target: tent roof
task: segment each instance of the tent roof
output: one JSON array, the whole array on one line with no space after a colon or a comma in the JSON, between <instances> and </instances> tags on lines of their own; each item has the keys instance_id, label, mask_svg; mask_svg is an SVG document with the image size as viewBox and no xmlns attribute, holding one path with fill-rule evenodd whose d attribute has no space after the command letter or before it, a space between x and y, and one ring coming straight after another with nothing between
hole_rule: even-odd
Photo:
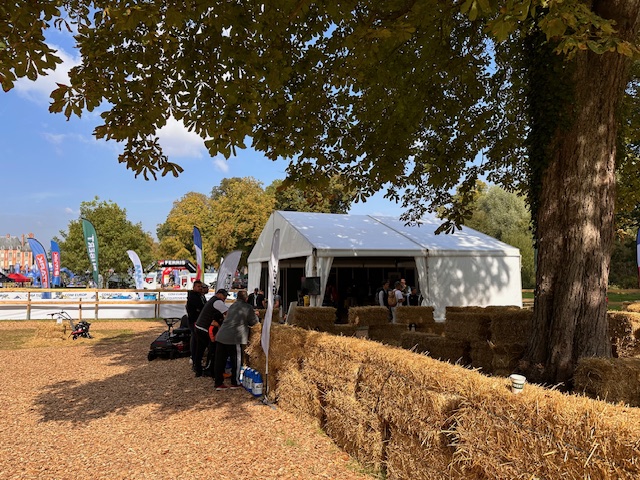
<instances>
[{"instance_id":1,"label":"tent roof","mask_svg":"<svg viewBox=\"0 0 640 480\"><path fill-rule=\"evenodd\" d=\"M465 228L452 234L435 235L435 231L441 222L436 219L426 219L418 226L407 226L401 221L393 217L346 214L333 214L281 211L274 211L270 217L254 248L249 257L249 262L267 261L270 255L273 232L277 229L281 229L279 259L302 257L310 256L315 251L317 256L332 257L373 257L388 256L401 257L455 255L468 255L519 256L519 250L484 234Z\"/></svg>"}]
</instances>

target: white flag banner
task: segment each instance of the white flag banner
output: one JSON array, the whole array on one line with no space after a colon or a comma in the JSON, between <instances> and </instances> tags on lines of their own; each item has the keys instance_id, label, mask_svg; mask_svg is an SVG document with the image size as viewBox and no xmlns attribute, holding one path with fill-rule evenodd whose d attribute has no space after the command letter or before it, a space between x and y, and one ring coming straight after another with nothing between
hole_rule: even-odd
<instances>
[{"instance_id":1,"label":"white flag banner","mask_svg":"<svg viewBox=\"0 0 640 480\"><path fill-rule=\"evenodd\" d=\"M127 253L129 257L133 264L134 270L134 274L135 288L139 290L144 289L144 284L143 271L141 263L139 257L136 252L132 250L128 250ZM144 293L139 291L138 295L139 299L144 300Z\"/></svg>"},{"instance_id":2,"label":"white flag banner","mask_svg":"<svg viewBox=\"0 0 640 480\"><path fill-rule=\"evenodd\" d=\"M279 236L280 230L276 229L274 233L270 259L268 265L268 302L262 327L261 344L266 357L266 369L265 373L268 374L268 355L270 339L270 333L274 301L277 288L277 282L279 263Z\"/></svg>"},{"instance_id":3,"label":"white flag banner","mask_svg":"<svg viewBox=\"0 0 640 480\"><path fill-rule=\"evenodd\" d=\"M228 291L231 289L233 278L238 266L242 253L239 249L228 254L223 260L219 268L216 286L216 291L222 288Z\"/></svg>"}]
</instances>

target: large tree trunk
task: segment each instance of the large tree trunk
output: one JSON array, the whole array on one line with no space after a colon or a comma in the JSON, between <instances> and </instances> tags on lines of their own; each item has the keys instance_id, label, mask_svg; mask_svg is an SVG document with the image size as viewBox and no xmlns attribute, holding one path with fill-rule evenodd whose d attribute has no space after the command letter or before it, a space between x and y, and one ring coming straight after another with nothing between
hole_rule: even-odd
<instances>
[{"instance_id":1,"label":"large tree trunk","mask_svg":"<svg viewBox=\"0 0 640 480\"><path fill-rule=\"evenodd\" d=\"M532 381L570 384L577 361L584 356L609 357L611 353L608 331L606 295L614 228L615 164L618 124L618 110L628 78L630 59L616 53L597 54L585 49L576 56L565 71L571 91L570 98L559 114L563 121L558 122L549 139L550 143L544 154L545 164L539 175L539 190L535 192L537 207L535 212L538 253L534 312L534 330L523 364ZM593 9L603 17L616 19L622 36L635 39L638 31L640 0L603 0L593 2Z\"/></svg>"}]
</instances>

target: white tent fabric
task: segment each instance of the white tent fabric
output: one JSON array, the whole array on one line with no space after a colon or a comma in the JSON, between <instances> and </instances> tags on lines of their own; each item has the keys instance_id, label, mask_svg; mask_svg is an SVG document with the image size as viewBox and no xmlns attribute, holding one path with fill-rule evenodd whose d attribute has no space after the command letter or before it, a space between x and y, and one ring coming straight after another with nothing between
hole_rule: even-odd
<instances>
[{"instance_id":1,"label":"white tent fabric","mask_svg":"<svg viewBox=\"0 0 640 480\"><path fill-rule=\"evenodd\" d=\"M401 221L392 217L275 211L269 219L248 259L250 289L260 284L261 264L268 262L274 230L280 229L280 261L297 258L304 259L306 276L320 276L322 292L324 291L334 258L349 257L371 258L382 257L411 258L415 260L419 288L427 304L435 307L437 318L443 318L445 306L490 305L513 305L522 306L519 250L484 234L466 228L451 234L434 234L440 224L437 219L424 219L419 226L407 226ZM311 305L320 303L322 298L314 298Z\"/></svg>"}]
</instances>

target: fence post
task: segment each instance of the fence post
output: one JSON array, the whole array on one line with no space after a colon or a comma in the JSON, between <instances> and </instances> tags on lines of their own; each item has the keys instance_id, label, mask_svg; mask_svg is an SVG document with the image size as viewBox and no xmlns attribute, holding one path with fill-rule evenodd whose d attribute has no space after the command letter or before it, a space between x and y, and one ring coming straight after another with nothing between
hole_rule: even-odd
<instances>
[{"instance_id":1,"label":"fence post","mask_svg":"<svg viewBox=\"0 0 640 480\"><path fill-rule=\"evenodd\" d=\"M28 291L27 294L27 315L26 313L27 320L30 320L31 318L31 291Z\"/></svg>"},{"instance_id":2,"label":"fence post","mask_svg":"<svg viewBox=\"0 0 640 480\"><path fill-rule=\"evenodd\" d=\"M79 306L78 311L79 317L79 321L82 321L82 300L83 299L79 298Z\"/></svg>"}]
</instances>

